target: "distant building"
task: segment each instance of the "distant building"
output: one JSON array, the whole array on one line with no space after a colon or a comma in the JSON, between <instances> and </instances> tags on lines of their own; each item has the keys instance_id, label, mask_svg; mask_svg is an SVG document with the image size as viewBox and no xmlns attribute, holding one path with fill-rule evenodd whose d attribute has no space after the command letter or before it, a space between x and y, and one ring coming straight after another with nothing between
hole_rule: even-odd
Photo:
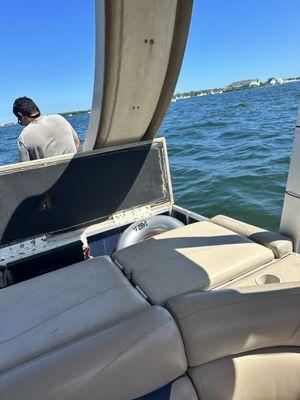
<instances>
[{"instance_id":1,"label":"distant building","mask_svg":"<svg viewBox=\"0 0 300 400\"><path fill-rule=\"evenodd\" d=\"M257 79L251 79L234 82L227 86L226 86L225 90L232 90L243 89L251 87L257 87L261 85L260 79L256 78Z\"/></svg>"},{"instance_id":2,"label":"distant building","mask_svg":"<svg viewBox=\"0 0 300 400\"><path fill-rule=\"evenodd\" d=\"M259 81L252 81L249 85L249 87L259 87L261 84L261 82Z\"/></svg>"},{"instance_id":3,"label":"distant building","mask_svg":"<svg viewBox=\"0 0 300 400\"><path fill-rule=\"evenodd\" d=\"M284 83L283 79L281 78L276 78L272 77L274 78L269 78L267 82L266 83L273 86L275 85Z\"/></svg>"}]
</instances>

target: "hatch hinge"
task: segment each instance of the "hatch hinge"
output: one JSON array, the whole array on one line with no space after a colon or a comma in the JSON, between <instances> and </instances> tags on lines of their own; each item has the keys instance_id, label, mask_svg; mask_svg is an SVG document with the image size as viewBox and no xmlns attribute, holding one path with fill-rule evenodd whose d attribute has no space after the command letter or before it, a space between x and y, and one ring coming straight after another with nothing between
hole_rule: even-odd
<instances>
[{"instance_id":1,"label":"hatch hinge","mask_svg":"<svg viewBox=\"0 0 300 400\"><path fill-rule=\"evenodd\" d=\"M150 205L146 205L148 206L144 206L124 211L123 211L113 214L112 218L114 222L115 223L120 226L123 225L137 221L141 219L150 218L153 214Z\"/></svg>"},{"instance_id":2,"label":"hatch hinge","mask_svg":"<svg viewBox=\"0 0 300 400\"><path fill-rule=\"evenodd\" d=\"M33 255L47 250L48 246L47 239L45 235L38 237L27 240L14 244L8 246L0 249L0 265L6 265L6 264L20 259L29 257Z\"/></svg>"}]
</instances>

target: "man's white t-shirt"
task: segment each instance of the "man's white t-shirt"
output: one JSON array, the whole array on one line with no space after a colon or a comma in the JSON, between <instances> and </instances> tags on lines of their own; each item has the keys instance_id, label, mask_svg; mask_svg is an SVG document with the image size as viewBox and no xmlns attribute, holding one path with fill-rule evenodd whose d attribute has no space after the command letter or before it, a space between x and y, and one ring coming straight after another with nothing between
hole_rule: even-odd
<instances>
[{"instance_id":1,"label":"man's white t-shirt","mask_svg":"<svg viewBox=\"0 0 300 400\"><path fill-rule=\"evenodd\" d=\"M76 132L68 121L62 116L56 114L48 116L42 115L35 119L27 126L22 131L18 139L18 144L20 161L26 161L50 157L71 153L76 153L77 150L74 139L78 139Z\"/></svg>"}]
</instances>

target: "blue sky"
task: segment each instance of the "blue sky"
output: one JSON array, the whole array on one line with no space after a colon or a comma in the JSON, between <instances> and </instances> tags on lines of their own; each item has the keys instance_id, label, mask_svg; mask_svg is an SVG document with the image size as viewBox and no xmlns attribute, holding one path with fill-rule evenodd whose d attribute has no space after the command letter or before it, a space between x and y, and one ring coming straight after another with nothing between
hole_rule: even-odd
<instances>
[{"instance_id":1,"label":"blue sky","mask_svg":"<svg viewBox=\"0 0 300 400\"><path fill-rule=\"evenodd\" d=\"M33 98L45 113L59 112L89 108L91 104L94 67L94 33L93 0L53 0L49 1L35 0L2 0L0 14L0 53L1 57L0 70L0 122L12 120L11 106L16 97L26 95ZM300 0L243 0L195 0L194 10L189 40L181 73L176 90L180 92L208 88L221 87L235 80L254 78L266 79L270 76L283 77L300 76L300 26L299 22L300 8Z\"/></svg>"},{"instance_id":2,"label":"blue sky","mask_svg":"<svg viewBox=\"0 0 300 400\"><path fill-rule=\"evenodd\" d=\"M300 26L299 22L300 10L300 0L292 0L195 0L195 4L188 43L183 66L176 90L180 91L221 87L233 81L251 78L266 79L271 76L281 77L300 76Z\"/></svg>"}]
</instances>

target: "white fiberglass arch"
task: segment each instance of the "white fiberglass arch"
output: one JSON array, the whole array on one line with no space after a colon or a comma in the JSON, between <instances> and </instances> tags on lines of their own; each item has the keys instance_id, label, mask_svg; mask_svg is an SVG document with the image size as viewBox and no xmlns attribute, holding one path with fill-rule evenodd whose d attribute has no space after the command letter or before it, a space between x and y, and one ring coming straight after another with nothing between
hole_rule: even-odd
<instances>
[{"instance_id":1,"label":"white fiberglass arch","mask_svg":"<svg viewBox=\"0 0 300 400\"><path fill-rule=\"evenodd\" d=\"M174 91L180 70L189 29L193 0L96 0L95 14L96 20L96 48L94 93L93 104L87 138L83 150L89 150L135 142L145 139L153 139L163 119Z\"/></svg>"}]
</instances>

